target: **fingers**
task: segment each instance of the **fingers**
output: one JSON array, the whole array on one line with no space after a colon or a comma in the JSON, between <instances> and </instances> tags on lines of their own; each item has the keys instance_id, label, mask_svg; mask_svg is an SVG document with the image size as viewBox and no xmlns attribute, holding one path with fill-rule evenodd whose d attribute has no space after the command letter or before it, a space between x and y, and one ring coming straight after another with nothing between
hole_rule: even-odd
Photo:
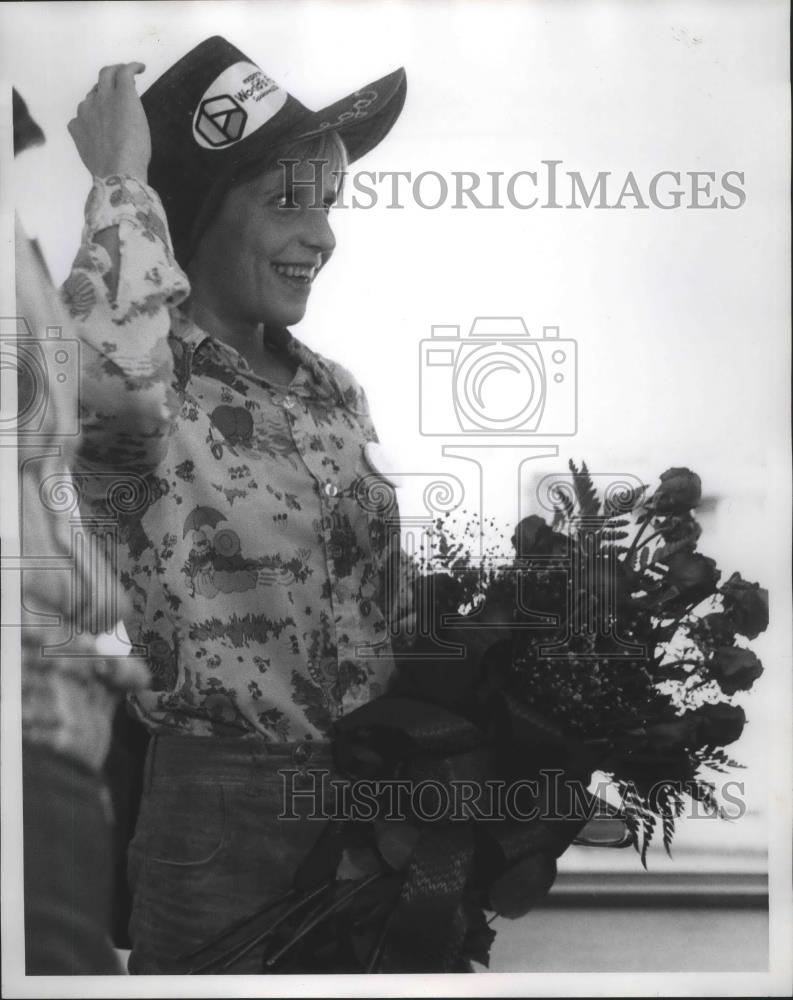
<instances>
[{"instance_id":1,"label":"fingers","mask_svg":"<svg viewBox=\"0 0 793 1000\"><path fill-rule=\"evenodd\" d=\"M104 91L113 89L115 85L115 78L117 71L121 68L121 64L113 64L115 65L106 66L101 69L98 76L98 89Z\"/></svg>"},{"instance_id":2,"label":"fingers","mask_svg":"<svg viewBox=\"0 0 793 1000\"><path fill-rule=\"evenodd\" d=\"M134 81L134 77L145 70L145 64L137 61L125 64L115 64L103 67L99 72L98 80L89 93L109 91L116 88L132 85Z\"/></svg>"},{"instance_id":3,"label":"fingers","mask_svg":"<svg viewBox=\"0 0 793 1000\"><path fill-rule=\"evenodd\" d=\"M145 71L145 64L138 62L133 62L120 66L116 77L116 87L130 86L134 86L134 77L139 74Z\"/></svg>"}]
</instances>

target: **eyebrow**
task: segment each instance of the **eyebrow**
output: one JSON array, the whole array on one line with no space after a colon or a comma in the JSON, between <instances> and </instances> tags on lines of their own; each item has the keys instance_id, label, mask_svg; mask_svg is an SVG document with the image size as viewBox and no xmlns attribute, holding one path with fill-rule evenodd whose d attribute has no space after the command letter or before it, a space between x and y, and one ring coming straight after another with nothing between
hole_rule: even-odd
<instances>
[{"instance_id":1,"label":"eyebrow","mask_svg":"<svg viewBox=\"0 0 793 1000\"><path fill-rule=\"evenodd\" d=\"M291 193L296 186L298 191L304 191L309 192L314 182L308 179L296 178L296 184L286 183L286 168L278 167L271 171L267 171L261 179L271 174L275 175L270 183L263 183L262 196L278 193ZM338 176L339 172L329 171L323 175L322 196L323 200L331 198L335 201L339 195L343 181L343 176Z\"/></svg>"}]
</instances>

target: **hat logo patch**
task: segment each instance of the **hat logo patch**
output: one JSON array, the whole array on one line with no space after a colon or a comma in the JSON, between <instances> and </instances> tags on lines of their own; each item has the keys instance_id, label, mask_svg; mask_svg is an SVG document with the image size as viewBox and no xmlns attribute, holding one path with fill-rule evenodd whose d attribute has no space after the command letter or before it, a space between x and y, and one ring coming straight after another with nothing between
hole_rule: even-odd
<instances>
[{"instance_id":1,"label":"hat logo patch","mask_svg":"<svg viewBox=\"0 0 793 1000\"><path fill-rule=\"evenodd\" d=\"M224 146L236 141L241 137L248 115L230 95L224 95L201 102L194 129L213 148Z\"/></svg>"},{"instance_id":2,"label":"hat logo patch","mask_svg":"<svg viewBox=\"0 0 793 1000\"><path fill-rule=\"evenodd\" d=\"M198 104L193 121L193 135L197 144L207 149L224 149L242 140L270 120L285 105L288 94L251 62L238 62L226 68L209 86Z\"/></svg>"}]
</instances>

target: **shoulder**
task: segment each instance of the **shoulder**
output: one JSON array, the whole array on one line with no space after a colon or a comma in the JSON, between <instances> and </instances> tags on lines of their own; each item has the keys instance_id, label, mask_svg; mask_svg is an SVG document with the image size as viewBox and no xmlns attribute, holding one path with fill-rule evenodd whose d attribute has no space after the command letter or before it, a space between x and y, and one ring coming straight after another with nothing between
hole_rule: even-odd
<instances>
[{"instance_id":1,"label":"shoulder","mask_svg":"<svg viewBox=\"0 0 793 1000\"><path fill-rule=\"evenodd\" d=\"M288 330L283 329L284 343L287 350L296 361L310 370L317 381L329 388L337 398L340 405L357 416L369 421L370 411L366 393L352 372L341 364L311 349Z\"/></svg>"},{"instance_id":2,"label":"shoulder","mask_svg":"<svg viewBox=\"0 0 793 1000\"><path fill-rule=\"evenodd\" d=\"M369 416L370 412L368 400L364 390L355 377L348 369L339 363L317 354L318 361L326 368L329 379L333 384L337 391L343 406L359 416Z\"/></svg>"}]
</instances>

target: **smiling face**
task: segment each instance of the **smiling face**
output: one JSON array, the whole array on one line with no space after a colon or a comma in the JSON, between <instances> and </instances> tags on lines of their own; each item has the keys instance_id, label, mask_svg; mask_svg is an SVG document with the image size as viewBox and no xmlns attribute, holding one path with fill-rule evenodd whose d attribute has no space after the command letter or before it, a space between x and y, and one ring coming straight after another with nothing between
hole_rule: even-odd
<instances>
[{"instance_id":1,"label":"smiling face","mask_svg":"<svg viewBox=\"0 0 793 1000\"><path fill-rule=\"evenodd\" d=\"M289 169L279 166L232 187L204 232L188 270L193 290L192 300L230 329L265 324L288 326L303 318L314 277L332 255L336 243L327 217L338 192L339 165L326 155L320 164L312 154Z\"/></svg>"}]
</instances>

